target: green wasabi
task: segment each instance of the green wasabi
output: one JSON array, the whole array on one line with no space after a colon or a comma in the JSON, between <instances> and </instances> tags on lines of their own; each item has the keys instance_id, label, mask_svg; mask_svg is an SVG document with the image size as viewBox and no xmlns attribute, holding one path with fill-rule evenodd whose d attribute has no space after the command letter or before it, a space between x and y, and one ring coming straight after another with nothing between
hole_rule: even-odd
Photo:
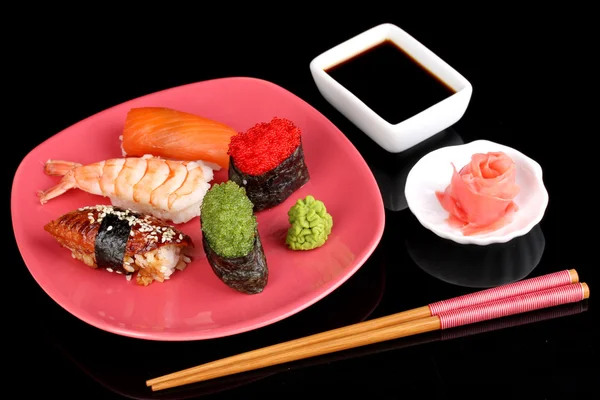
<instances>
[{"instance_id":1,"label":"green wasabi","mask_svg":"<svg viewBox=\"0 0 600 400\"><path fill-rule=\"evenodd\" d=\"M309 195L304 199L300 199L292 206L288 212L289 222L291 226L288 230L286 238L286 243L291 250L310 250L324 245L331 232L333 224L332 216L327 211L323 202L315 199L313 196Z\"/></svg>"},{"instance_id":2,"label":"green wasabi","mask_svg":"<svg viewBox=\"0 0 600 400\"><path fill-rule=\"evenodd\" d=\"M257 221L253 211L253 204L246 195L245 188L238 186L234 181L229 181L219 184L214 184L204 197L201 209L201 224L203 234L214 252L218 255L225 258L245 257L253 248L257 229Z\"/></svg>"}]
</instances>

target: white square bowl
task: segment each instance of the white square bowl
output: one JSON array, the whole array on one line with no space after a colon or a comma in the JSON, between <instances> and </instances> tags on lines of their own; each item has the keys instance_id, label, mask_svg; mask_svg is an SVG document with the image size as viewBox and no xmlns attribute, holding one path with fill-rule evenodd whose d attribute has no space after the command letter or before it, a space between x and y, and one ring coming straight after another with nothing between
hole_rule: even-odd
<instances>
[{"instance_id":1,"label":"white square bowl","mask_svg":"<svg viewBox=\"0 0 600 400\"><path fill-rule=\"evenodd\" d=\"M454 124L464 115L472 94L472 86L470 82L438 56L399 27L386 23L370 29L330 49L313 59L310 64L310 70L315 83L322 96L342 114L388 152L399 153L419 143ZM389 123L369 107L359 98L329 75L326 70L359 54L387 40L390 41L410 55L415 60L450 87L455 93L422 111L396 124ZM395 96L390 96L389 101L394 101Z\"/></svg>"}]
</instances>

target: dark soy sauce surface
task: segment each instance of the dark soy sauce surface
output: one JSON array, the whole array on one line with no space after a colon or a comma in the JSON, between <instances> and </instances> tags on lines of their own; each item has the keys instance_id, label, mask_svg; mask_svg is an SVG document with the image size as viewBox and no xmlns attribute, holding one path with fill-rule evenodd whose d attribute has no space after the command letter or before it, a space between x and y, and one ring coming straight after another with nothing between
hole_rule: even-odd
<instances>
[{"instance_id":1,"label":"dark soy sauce surface","mask_svg":"<svg viewBox=\"0 0 600 400\"><path fill-rule=\"evenodd\" d=\"M324 71L356 96L381 117L392 124L401 122L454 94L454 90L424 67L394 43L390 41L385 41L351 58Z\"/></svg>"}]
</instances>

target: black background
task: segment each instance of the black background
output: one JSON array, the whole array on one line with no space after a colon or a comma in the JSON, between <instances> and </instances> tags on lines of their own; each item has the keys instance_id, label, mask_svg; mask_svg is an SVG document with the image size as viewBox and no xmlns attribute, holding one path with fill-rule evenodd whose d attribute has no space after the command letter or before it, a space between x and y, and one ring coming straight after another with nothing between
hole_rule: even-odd
<instances>
[{"instance_id":1,"label":"black background","mask_svg":"<svg viewBox=\"0 0 600 400\"><path fill-rule=\"evenodd\" d=\"M307 101L340 128L358 148L377 175L386 203L386 228L380 246L358 273L331 295L306 310L274 325L232 337L192 343L153 343L117 336L86 325L55 304L32 279L11 237L7 250L3 331L11 337L4 340L4 365L10 373L4 387L22 396L68 398L245 398L360 394L375 398L527 398L531 399L588 398L598 393L597 330L593 303L597 262L593 246L597 224L597 168L593 169L595 126L587 123L597 106L592 46L585 47L584 16L591 11L538 8L528 12L502 4L478 8L448 6L442 10L427 3L419 12L379 6L370 10L343 8L325 15L318 5L274 5L261 14L254 8L228 5L221 11L209 7L162 4L152 18L137 11L127 16L121 8L81 11L70 9L67 17L56 9L35 8L12 16L17 22L5 39L5 116L9 124L4 133L10 165L8 183L22 158L42 141L84 118L132 98L182 84L229 76L248 76L270 80ZM340 42L382 22L396 23L468 78L475 89L467 112L456 125L406 154L387 155L324 100L313 83L308 67L312 58ZM592 298L577 308L570 307L478 327L455 332L456 338L432 334L366 347L153 395L143 384L146 379L221 357L415 307L475 290L459 283L497 283L525 272L529 277L574 267L591 288ZM532 234L505 246L471 251L466 259L456 247L440 242L418 224L408 209L394 211L396 181L422 154L457 140L464 142L486 138L518 149L541 164L551 200L543 220ZM415 262L429 256L433 266L452 264L443 280L427 272ZM534 270L523 271L518 261L523 248L541 257ZM483 263L493 253L509 255L506 263ZM469 264L482 269L479 276L467 273ZM432 261L430 246L441 249Z\"/></svg>"}]
</instances>

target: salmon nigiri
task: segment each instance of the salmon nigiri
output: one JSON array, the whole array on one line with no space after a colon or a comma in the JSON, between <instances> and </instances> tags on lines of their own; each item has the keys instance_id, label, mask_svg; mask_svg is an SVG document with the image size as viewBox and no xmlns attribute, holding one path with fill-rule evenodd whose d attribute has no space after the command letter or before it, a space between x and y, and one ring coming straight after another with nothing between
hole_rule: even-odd
<instances>
[{"instance_id":1,"label":"salmon nigiri","mask_svg":"<svg viewBox=\"0 0 600 400\"><path fill-rule=\"evenodd\" d=\"M131 109L127 114L121 138L123 156L142 156L148 154L160 157L189 161L202 161L218 165L223 168L227 168L229 164L228 147L231 136L238 134L234 129L223 123L197 115L163 107L142 107Z\"/></svg>"}]
</instances>

